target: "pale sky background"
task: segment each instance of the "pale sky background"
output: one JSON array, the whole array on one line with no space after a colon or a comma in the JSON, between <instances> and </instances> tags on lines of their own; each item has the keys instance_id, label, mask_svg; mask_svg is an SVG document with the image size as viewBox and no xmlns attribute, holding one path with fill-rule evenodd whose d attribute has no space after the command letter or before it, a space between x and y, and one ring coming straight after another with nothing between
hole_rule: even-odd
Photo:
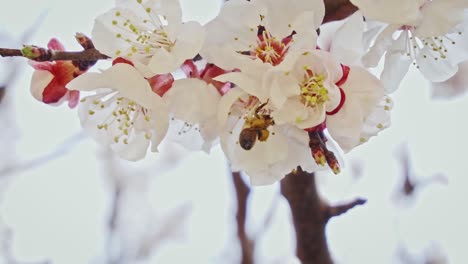
<instances>
[{"instance_id":1,"label":"pale sky background","mask_svg":"<svg viewBox=\"0 0 468 264\"><path fill-rule=\"evenodd\" d=\"M468 259L466 247L468 235L467 191L466 156L468 128L465 116L468 112L468 95L451 101L435 101L431 99L428 84L412 69L399 91L394 96L393 125L379 136L347 155L347 168L340 176L326 175L320 177L322 194L331 201L337 202L358 196L367 198L369 203L332 220L327 229L329 245L337 263L399 263L395 257L396 249L405 245L416 257L432 247L438 247L449 257L449 263L466 263ZM62 156L33 169L0 178L0 228L8 224L14 231L13 252L19 259L27 261L50 260L54 263L99 263L105 249L105 227L110 207L109 178L104 172L108 169L101 161L103 153L91 139L84 138L74 145ZM236 263L237 246L233 226L235 210L231 183L221 151L217 148L209 155L198 153L187 155L178 148L168 145L157 158L153 154L147 160L133 164L122 164L131 177L152 177L146 196L136 199L135 206L141 205L138 199L148 198L159 219L176 207L190 208L188 218L177 240L163 245L148 263ZM69 110L66 106L50 107L36 102L29 93L29 81L33 70L21 60L23 72L14 87L9 113L16 122L17 141L0 137L1 155L0 166L32 160L51 152L61 143L79 133L80 125L75 110ZM47 14L30 43L45 46L50 37L57 37L71 50L79 49L73 38L75 32L90 33L95 17L113 6L112 0L93 1L89 0L73 1L43 0L3 1L0 17L0 29L17 36L43 12ZM259 263L285 263L293 259L293 230L289 224L289 213L285 202L281 197L271 227L260 240L257 251ZM397 157L404 141L408 143L417 176L426 177L439 173L447 175L449 185L431 185L421 191L413 201L394 202L393 196L401 175ZM277 185L255 188L251 202L249 230L255 233L278 190ZM184 16L206 21L216 14L219 4L217 0L184 0ZM135 228L145 228L147 223L137 217L128 223ZM362 165L363 175L357 178L352 175L350 167ZM168 160L181 165L175 169L169 170L161 163ZM142 187L137 183L130 193L140 195ZM1 133L9 133L16 127L2 128ZM151 172L141 172L153 163ZM144 209L134 211L145 215Z\"/></svg>"}]
</instances>

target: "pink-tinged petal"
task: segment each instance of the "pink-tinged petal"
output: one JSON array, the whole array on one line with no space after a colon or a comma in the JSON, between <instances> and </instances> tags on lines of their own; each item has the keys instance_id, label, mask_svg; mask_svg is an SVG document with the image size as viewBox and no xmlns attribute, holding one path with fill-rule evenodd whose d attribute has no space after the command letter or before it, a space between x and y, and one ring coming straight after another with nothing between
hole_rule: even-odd
<instances>
[{"instance_id":1,"label":"pink-tinged petal","mask_svg":"<svg viewBox=\"0 0 468 264\"><path fill-rule=\"evenodd\" d=\"M168 73L169 74L164 74L156 75L148 79L148 83L149 82L152 89L155 93L162 97L172 86L174 82L174 79L172 74Z\"/></svg>"},{"instance_id":2,"label":"pink-tinged petal","mask_svg":"<svg viewBox=\"0 0 468 264\"><path fill-rule=\"evenodd\" d=\"M67 94L68 90L63 85L58 82L56 78L54 78L45 88L43 92L43 102L47 104L56 103L58 102Z\"/></svg>"},{"instance_id":3,"label":"pink-tinged petal","mask_svg":"<svg viewBox=\"0 0 468 264\"><path fill-rule=\"evenodd\" d=\"M43 92L46 87L51 83L55 76L48 71L40 70L35 70L33 74L30 85L30 90L33 97L39 101L43 102Z\"/></svg>"},{"instance_id":4,"label":"pink-tinged petal","mask_svg":"<svg viewBox=\"0 0 468 264\"><path fill-rule=\"evenodd\" d=\"M35 62L37 61L28 60L28 64L34 68L36 70L40 70L52 72L53 68L55 64L52 62Z\"/></svg>"},{"instance_id":5,"label":"pink-tinged petal","mask_svg":"<svg viewBox=\"0 0 468 264\"><path fill-rule=\"evenodd\" d=\"M197 67L193 61L194 60L186 60L182 66L181 65L181 69L185 74L187 78L194 78L200 77L200 74Z\"/></svg>"},{"instance_id":6,"label":"pink-tinged petal","mask_svg":"<svg viewBox=\"0 0 468 264\"><path fill-rule=\"evenodd\" d=\"M203 79L206 83L211 84L216 87L216 88L221 95L223 95L231 88L231 84L217 81L214 80L214 78L223 74L227 73L227 71L213 64L208 63L200 75L201 79Z\"/></svg>"},{"instance_id":7,"label":"pink-tinged petal","mask_svg":"<svg viewBox=\"0 0 468 264\"><path fill-rule=\"evenodd\" d=\"M78 105L80 97L80 92L75 90L73 91L68 91L68 104L69 108L73 109L74 108Z\"/></svg>"},{"instance_id":8,"label":"pink-tinged petal","mask_svg":"<svg viewBox=\"0 0 468 264\"><path fill-rule=\"evenodd\" d=\"M63 51L65 51L65 47L63 45L58 39L54 38L52 38L48 43L48 48L52 50Z\"/></svg>"}]
</instances>

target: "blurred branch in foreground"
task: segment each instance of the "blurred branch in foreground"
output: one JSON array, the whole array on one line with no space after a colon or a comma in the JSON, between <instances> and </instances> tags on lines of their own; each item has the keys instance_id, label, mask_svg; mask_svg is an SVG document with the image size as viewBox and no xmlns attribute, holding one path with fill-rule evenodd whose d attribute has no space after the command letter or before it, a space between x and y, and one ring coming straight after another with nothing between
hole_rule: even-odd
<instances>
[{"instance_id":1,"label":"blurred branch in foreground","mask_svg":"<svg viewBox=\"0 0 468 264\"><path fill-rule=\"evenodd\" d=\"M56 147L56 148L49 152L36 158L30 160L19 162L3 168L0 168L0 178L8 176L11 174L22 171L29 170L39 167L55 159L62 157L67 153L78 143L82 140L86 138L83 132L79 132L66 139Z\"/></svg>"}]
</instances>

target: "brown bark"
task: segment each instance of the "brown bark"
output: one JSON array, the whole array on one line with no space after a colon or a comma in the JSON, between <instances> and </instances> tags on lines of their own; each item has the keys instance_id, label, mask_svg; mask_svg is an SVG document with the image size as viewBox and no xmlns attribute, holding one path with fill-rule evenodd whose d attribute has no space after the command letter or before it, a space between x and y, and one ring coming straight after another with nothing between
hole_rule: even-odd
<instances>
[{"instance_id":1,"label":"brown bark","mask_svg":"<svg viewBox=\"0 0 468 264\"><path fill-rule=\"evenodd\" d=\"M34 60L36 61L48 61L67 60L90 61L108 59L109 57L101 53L97 50L93 48L82 51L76 52L60 51L56 51L48 50L47 55ZM23 57L21 50L17 49L0 48L0 56L5 57L13 57L18 56Z\"/></svg>"},{"instance_id":2,"label":"brown bark","mask_svg":"<svg viewBox=\"0 0 468 264\"><path fill-rule=\"evenodd\" d=\"M296 254L303 264L329 264L333 263L327 244L325 231L326 225L331 218L339 215L358 205L365 204L365 199L357 199L351 202L340 205L334 206L329 205L321 199L318 193L314 174L305 172L299 166L297 170L287 175L281 182L281 192L288 202L291 209L296 235Z\"/></svg>"},{"instance_id":3,"label":"brown bark","mask_svg":"<svg viewBox=\"0 0 468 264\"><path fill-rule=\"evenodd\" d=\"M248 237L245 226L246 222L247 207L248 197L250 192L250 188L243 180L239 172L232 172L233 184L234 184L237 200L237 211L236 215L237 225L237 233L238 237L241 247L241 256L242 254L241 264L254 264L254 241Z\"/></svg>"},{"instance_id":4,"label":"brown bark","mask_svg":"<svg viewBox=\"0 0 468 264\"><path fill-rule=\"evenodd\" d=\"M340 20L344 19L351 15L359 9L348 0L324 0L325 8L325 16L323 22L324 23Z\"/></svg>"}]
</instances>

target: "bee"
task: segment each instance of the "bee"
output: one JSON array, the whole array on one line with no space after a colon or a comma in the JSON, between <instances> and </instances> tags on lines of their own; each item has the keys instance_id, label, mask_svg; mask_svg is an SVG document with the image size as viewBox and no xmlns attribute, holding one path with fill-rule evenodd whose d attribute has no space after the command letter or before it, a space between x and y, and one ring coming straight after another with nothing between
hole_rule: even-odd
<instances>
[{"instance_id":1,"label":"bee","mask_svg":"<svg viewBox=\"0 0 468 264\"><path fill-rule=\"evenodd\" d=\"M242 148L246 150L250 150L255 144L257 139L262 142L266 141L271 133L267 130L269 126L274 125L274 121L269 114L259 114L260 110L269 102L265 102L267 103L262 104L255 109L255 112L252 118L246 118L246 123L245 121L244 127L239 136L239 143Z\"/></svg>"}]
</instances>

